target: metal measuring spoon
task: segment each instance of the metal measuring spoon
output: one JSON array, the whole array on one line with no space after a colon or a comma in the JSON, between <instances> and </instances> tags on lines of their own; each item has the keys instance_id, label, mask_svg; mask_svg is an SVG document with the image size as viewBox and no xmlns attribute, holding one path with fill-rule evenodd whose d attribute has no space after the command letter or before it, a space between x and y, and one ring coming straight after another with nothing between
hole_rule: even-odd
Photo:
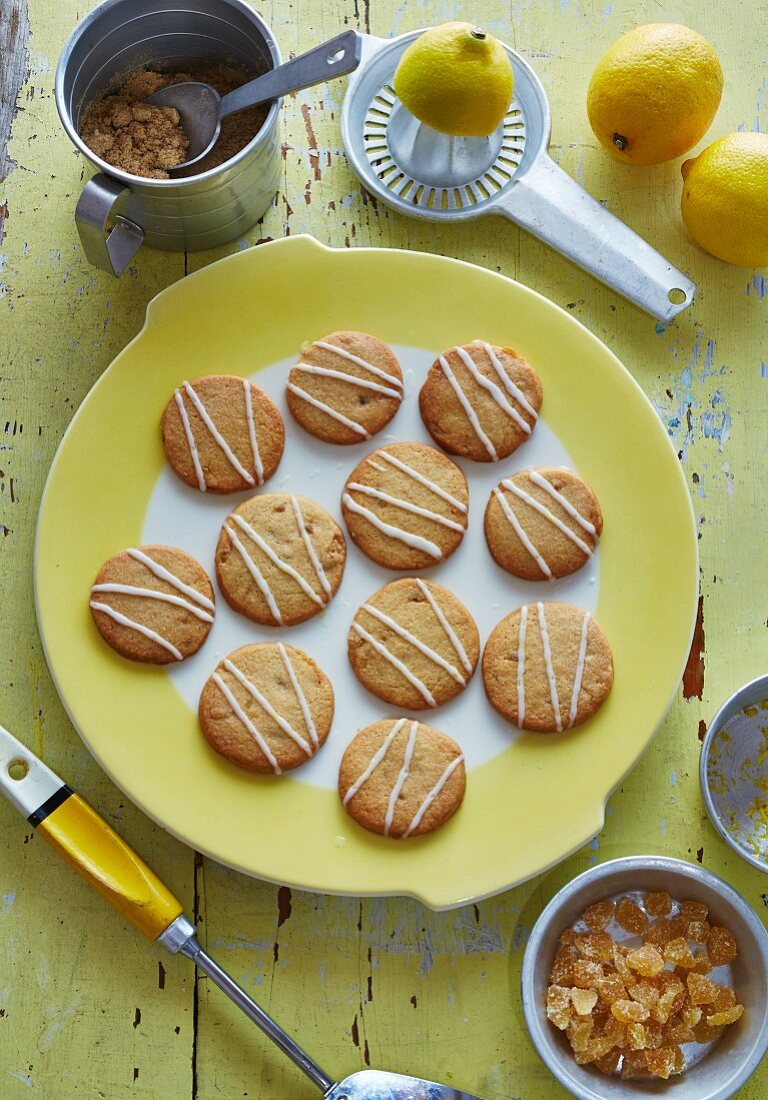
<instances>
[{"instance_id":1,"label":"metal measuring spoon","mask_svg":"<svg viewBox=\"0 0 768 1100\"><path fill-rule=\"evenodd\" d=\"M220 134L222 120L231 114L348 73L358 66L361 54L361 37L356 31L351 30L341 34L284 64L239 87L222 97L210 84L194 81L184 82L161 89L146 100L151 105L175 108L179 113L182 126L189 141L186 161L168 168L170 172L185 169L198 162L213 148Z\"/></svg>"}]
</instances>

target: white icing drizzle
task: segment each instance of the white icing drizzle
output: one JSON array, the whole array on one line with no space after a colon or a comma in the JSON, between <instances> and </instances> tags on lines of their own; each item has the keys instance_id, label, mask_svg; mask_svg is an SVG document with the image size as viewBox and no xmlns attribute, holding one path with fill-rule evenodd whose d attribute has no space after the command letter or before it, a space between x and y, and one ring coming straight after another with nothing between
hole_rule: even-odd
<instances>
[{"instance_id":1,"label":"white icing drizzle","mask_svg":"<svg viewBox=\"0 0 768 1100\"><path fill-rule=\"evenodd\" d=\"M296 569L278 555L248 522L234 511L229 518L236 523L245 534L260 548L273 564L284 573L294 579L304 593L320 607L324 607L326 603L321 597L316 594L312 588Z\"/></svg>"},{"instance_id":2,"label":"white icing drizzle","mask_svg":"<svg viewBox=\"0 0 768 1100\"><path fill-rule=\"evenodd\" d=\"M403 383L397 376L391 375L382 369L366 361L343 348L323 341L315 341L314 346L318 347L331 352L353 363L375 375L387 381L391 384L401 389L403 388Z\"/></svg>"},{"instance_id":3,"label":"white icing drizzle","mask_svg":"<svg viewBox=\"0 0 768 1100\"><path fill-rule=\"evenodd\" d=\"M243 379L246 415L247 423L254 464L254 469L256 473L259 487L264 484L264 469L258 445L253 414L252 395L249 380Z\"/></svg>"},{"instance_id":4,"label":"white icing drizzle","mask_svg":"<svg viewBox=\"0 0 768 1100\"><path fill-rule=\"evenodd\" d=\"M401 401L403 393L367 379L362 379L355 375L302 362L298 362L293 369L303 373L324 377L328 377L366 389L381 393Z\"/></svg>"},{"instance_id":5,"label":"white icing drizzle","mask_svg":"<svg viewBox=\"0 0 768 1100\"><path fill-rule=\"evenodd\" d=\"M394 817L397 801L408 778L418 731L418 721L412 721L401 768L391 792L385 817L384 828L384 835L389 836Z\"/></svg>"},{"instance_id":6,"label":"white icing drizzle","mask_svg":"<svg viewBox=\"0 0 768 1100\"><path fill-rule=\"evenodd\" d=\"M248 472L239 460L211 418L203 403L194 389L188 382L184 380L182 387L194 405L198 413L205 424L214 440L223 452L231 465L251 487L255 484L253 476Z\"/></svg>"},{"instance_id":7,"label":"white icing drizzle","mask_svg":"<svg viewBox=\"0 0 768 1100\"><path fill-rule=\"evenodd\" d=\"M310 746L303 736L296 731L287 720L280 715L265 696L259 690L228 657L224 661L224 667L245 689L274 721L283 732L295 742L309 758L312 754Z\"/></svg>"},{"instance_id":8,"label":"white icing drizzle","mask_svg":"<svg viewBox=\"0 0 768 1100\"><path fill-rule=\"evenodd\" d=\"M457 682L463 686L466 684L466 679L459 671L438 653L392 618L370 604L362 604L364 610L368 612L373 618L387 626L396 634L411 644L430 660L442 668Z\"/></svg>"},{"instance_id":9,"label":"white icing drizzle","mask_svg":"<svg viewBox=\"0 0 768 1100\"><path fill-rule=\"evenodd\" d=\"M174 393L175 401L179 411L187 442L192 460L200 491L207 492L207 487L203 470L200 462L199 453L195 442L187 412L180 391L177 389Z\"/></svg>"},{"instance_id":10,"label":"white icing drizzle","mask_svg":"<svg viewBox=\"0 0 768 1100\"><path fill-rule=\"evenodd\" d=\"M329 600L332 596L332 589L324 569L307 531L300 505L296 497L292 494L290 498L299 531L311 562L320 583Z\"/></svg>"},{"instance_id":11,"label":"white icing drizzle","mask_svg":"<svg viewBox=\"0 0 768 1100\"><path fill-rule=\"evenodd\" d=\"M536 410L528 400L524 393L514 382L508 375L491 345L485 342L481 342L497 374L510 395L515 398L528 414L532 417L535 422L538 418L538 414Z\"/></svg>"},{"instance_id":12,"label":"white icing drizzle","mask_svg":"<svg viewBox=\"0 0 768 1100\"><path fill-rule=\"evenodd\" d=\"M90 607L94 610L104 613L119 624L135 631L158 644L180 661L184 658L181 652L166 639L150 628L134 621L103 602L91 600Z\"/></svg>"},{"instance_id":13,"label":"white icing drizzle","mask_svg":"<svg viewBox=\"0 0 768 1100\"><path fill-rule=\"evenodd\" d=\"M211 600L192 586L185 583L174 574L139 549L130 547L126 552L129 556L145 565L157 578L163 580L198 604L211 612L215 612L215 605Z\"/></svg>"},{"instance_id":14,"label":"white icing drizzle","mask_svg":"<svg viewBox=\"0 0 768 1100\"><path fill-rule=\"evenodd\" d=\"M472 664L460 639L435 599L426 583L420 578L416 578L416 584L429 603L455 650L465 670L471 675L473 670Z\"/></svg>"},{"instance_id":15,"label":"white icing drizzle","mask_svg":"<svg viewBox=\"0 0 768 1100\"><path fill-rule=\"evenodd\" d=\"M531 426L523 418L515 407L511 405L498 385L485 377L464 347L457 347L453 348L464 365L474 379L481 388L488 392L495 404L504 412L513 419L526 434L530 434Z\"/></svg>"},{"instance_id":16,"label":"white icing drizzle","mask_svg":"<svg viewBox=\"0 0 768 1100\"><path fill-rule=\"evenodd\" d=\"M298 701L312 744L316 750L319 746L319 737L304 693L299 682L292 662L282 642L278 642L278 648Z\"/></svg>"},{"instance_id":17,"label":"white icing drizzle","mask_svg":"<svg viewBox=\"0 0 768 1100\"><path fill-rule=\"evenodd\" d=\"M444 770L437 782L425 797L416 812L407 829L402 835L402 839L407 839L418 827L427 811L445 786L453 773L465 759L461 753L458 757L454 758Z\"/></svg>"},{"instance_id":18,"label":"white icing drizzle","mask_svg":"<svg viewBox=\"0 0 768 1100\"><path fill-rule=\"evenodd\" d=\"M286 388L295 395L349 428L366 439L370 439L370 433L360 424L350 419L340 412L334 409L325 403L319 400L289 381L286 385Z\"/></svg>"},{"instance_id":19,"label":"white icing drizzle","mask_svg":"<svg viewBox=\"0 0 768 1100\"><path fill-rule=\"evenodd\" d=\"M342 801L345 808L362 787L385 757L395 738L405 724L408 719L402 718L395 722L382 744L372 757L368 764L360 776L350 787Z\"/></svg>"},{"instance_id":20,"label":"white icing drizzle","mask_svg":"<svg viewBox=\"0 0 768 1100\"><path fill-rule=\"evenodd\" d=\"M563 507L566 512L589 534L596 536L596 528L592 523L579 513L573 504L536 470L530 470L528 473L531 481L544 490Z\"/></svg>"},{"instance_id":21,"label":"white icing drizzle","mask_svg":"<svg viewBox=\"0 0 768 1100\"><path fill-rule=\"evenodd\" d=\"M436 483L392 454L384 450L375 452L375 457L382 459L435 493L462 513L467 513L468 509L467 505ZM381 471L382 467L377 464L369 457L369 464Z\"/></svg>"},{"instance_id":22,"label":"white icing drizzle","mask_svg":"<svg viewBox=\"0 0 768 1100\"><path fill-rule=\"evenodd\" d=\"M346 485L348 490L355 490L365 495L391 504L401 509L424 517L463 534L465 529L461 524L439 514L403 499L396 497L376 488L363 485L357 482L350 482Z\"/></svg>"},{"instance_id":23,"label":"white icing drizzle","mask_svg":"<svg viewBox=\"0 0 768 1100\"><path fill-rule=\"evenodd\" d=\"M505 516L517 535L524 547L534 559L547 580L553 580L552 572L546 561L521 526L517 517L503 494L495 486L493 493L500 505Z\"/></svg>"},{"instance_id":24,"label":"white icing drizzle","mask_svg":"<svg viewBox=\"0 0 768 1100\"><path fill-rule=\"evenodd\" d=\"M456 379L454 374L444 356L438 356L438 362L445 376L463 409L475 433L484 446L490 458L497 462L499 457L492 442L483 430L475 411Z\"/></svg>"},{"instance_id":25,"label":"white icing drizzle","mask_svg":"<svg viewBox=\"0 0 768 1100\"><path fill-rule=\"evenodd\" d=\"M181 597L156 590L118 583L103 583L92 586L91 593L116 593L159 600L181 607L205 622L213 623L213 616L203 609L192 604Z\"/></svg>"},{"instance_id":26,"label":"white icing drizzle","mask_svg":"<svg viewBox=\"0 0 768 1100\"><path fill-rule=\"evenodd\" d=\"M543 603L539 601L536 605L537 609L547 675L550 691L551 704L553 709L557 732L562 730L562 722L551 650L548 630L545 615Z\"/></svg>"},{"instance_id":27,"label":"white icing drizzle","mask_svg":"<svg viewBox=\"0 0 768 1100\"><path fill-rule=\"evenodd\" d=\"M224 528L263 596L273 618L281 626L283 621L281 614L271 589L250 555L240 541L233 529L225 523Z\"/></svg>"},{"instance_id":28,"label":"white icing drizzle","mask_svg":"<svg viewBox=\"0 0 768 1100\"><path fill-rule=\"evenodd\" d=\"M577 715L579 698L582 686L586 655L588 627L591 615L586 611L582 623L579 651L571 700L569 713L568 728L572 727Z\"/></svg>"},{"instance_id":29,"label":"white icing drizzle","mask_svg":"<svg viewBox=\"0 0 768 1100\"><path fill-rule=\"evenodd\" d=\"M543 504L520 487L512 479L504 479L501 483L503 487L523 501L549 521L573 542L588 557L592 555L593 551L591 547L555 515Z\"/></svg>"},{"instance_id":30,"label":"white icing drizzle","mask_svg":"<svg viewBox=\"0 0 768 1100\"><path fill-rule=\"evenodd\" d=\"M428 688L411 671L407 666L382 643L356 622L352 621L352 628L360 637L371 645L380 655L397 669L419 693L428 705L434 708L437 704Z\"/></svg>"},{"instance_id":31,"label":"white icing drizzle","mask_svg":"<svg viewBox=\"0 0 768 1100\"><path fill-rule=\"evenodd\" d=\"M262 734L242 708L233 694L222 678L218 673L214 673L212 677L237 717L254 739L276 775L281 775L281 769L278 762Z\"/></svg>"},{"instance_id":32,"label":"white icing drizzle","mask_svg":"<svg viewBox=\"0 0 768 1100\"><path fill-rule=\"evenodd\" d=\"M421 550L436 560L443 558L443 552L436 544L418 535L389 524L380 519L376 514L356 502L346 491L343 495L343 502L350 511L363 517L383 533L408 545L415 549Z\"/></svg>"},{"instance_id":33,"label":"white icing drizzle","mask_svg":"<svg viewBox=\"0 0 768 1100\"><path fill-rule=\"evenodd\" d=\"M521 607L517 655L517 695L518 727L523 727L525 716L525 689L524 685L525 669L525 651L527 624L528 605Z\"/></svg>"}]
</instances>

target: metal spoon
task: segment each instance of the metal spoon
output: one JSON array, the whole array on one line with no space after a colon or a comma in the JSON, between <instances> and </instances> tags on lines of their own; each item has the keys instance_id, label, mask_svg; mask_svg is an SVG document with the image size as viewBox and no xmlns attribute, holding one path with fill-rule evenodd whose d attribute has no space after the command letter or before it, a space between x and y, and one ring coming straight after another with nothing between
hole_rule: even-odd
<instances>
[{"instance_id":1,"label":"metal spoon","mask_svg":"<svg viewBox=\"0 0 768 1100\"><path fill-rule=\"evenodd\" d=\"M222 97L211 85L196 81L183 82L163 88L148 98L147 103L158 106L173 107L179 112L182 126L189 140L187 160L170 168L171 172L185 169L201 160L214 146L219 137L222 119L239 111L348 73L358 67L361 54L361 37L355 30L349 30L239 87Z\"/></svg>"}]
</instances>

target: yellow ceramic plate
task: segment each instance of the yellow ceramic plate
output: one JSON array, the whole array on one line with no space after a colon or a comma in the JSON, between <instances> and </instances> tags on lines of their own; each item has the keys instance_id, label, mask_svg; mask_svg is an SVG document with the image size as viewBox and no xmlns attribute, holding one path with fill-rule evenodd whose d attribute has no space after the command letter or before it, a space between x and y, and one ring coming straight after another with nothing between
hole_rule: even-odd
<instances>
[{"instance_id":1,"label":"yellow ceramic plate","mask_svg":"<svg viewBox=\"0 0 768 1100\"><path fill-rule=\"evenodd\" d=\"M235 254L170 287L150 304L144 329L104 373L74 418L53 463L39 517L35 569L39 624L51 672L74 724L106 772L146 813L196 849L247 873L312 890L358 894L407 894L444 909L498 892L550 867L601 829L605 801L646 748L670 704L688 652L697 596L697 548L692 508L681 470L661 423L637 384L607 348L565 312L527 288L483 269L441 257L394 250L331 250L298 236ZM470 763L467 797L459 813L437 834L400 843L364 832L343 813L329 773L357 726L370 720L370 696L358 701L342 670L335 681L339 707L329 743L307 767L278 780L243 773L214 754L196 727L195 692L236 635L244 641L251 627L219 602L219 618L229 621L178 674L133 664L114 655L95 632L88 607L88 588L102 561L118 550L164 532L197 553L209 571L219 523L238 497L210 499L182 486L166 471L157 423L165 401L181 380L216 371L273 379L305 342L338 328L369 330L400 348L415 367L406 383L415 404L419 374L438 350L479 337L516 348L536 366L544 385L543 421L529 444L500 467L465 463L470 477L472 537L452 558L463 579L458 586L479 619L484 640L492 623L526 599L561 598L593 607L613 646L616 672L614 691L596 718L575 731L549 736L502 731L484 699L478 671L461 710L442 709L426 719L460 739ZM563 455L595 488L606 518L598 563L569 589L512 582L494 566L480 542L488 480L535 461L563 462ZM353 547L340 594L309 635L290 635L325 664L339 657L359 591L374 591L374 573ZM320 487L344 477L358 459L359 449L317 445L300 490L321 500ZM286 462L291 448L309 445L288 416ZM282 466L269 488L281 486ZM453 584L438 568L436 579Z\"/></svg>"}]
</instances>

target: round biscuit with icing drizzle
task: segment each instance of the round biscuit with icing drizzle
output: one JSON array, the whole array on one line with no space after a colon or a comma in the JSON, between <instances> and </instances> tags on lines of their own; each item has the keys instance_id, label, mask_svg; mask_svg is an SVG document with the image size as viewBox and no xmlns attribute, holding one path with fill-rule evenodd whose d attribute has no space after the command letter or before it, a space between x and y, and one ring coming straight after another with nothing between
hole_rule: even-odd
<instances>
[{"instance_id":1,"label":"round biscuit with icing drizzle","mask_svg":"<svg viewBox=\"0 0 768 1100\"><path fill-rule=\"evenodd\" d=\"M368 557L387 568L399 570L418 570L430 567L447 558L458 548L468 525L468 493L466 477L458 466L436 449L421 443L406 442L389 445L372 452L355 467L345 484L342 496L342 512L351 538Z\"/></svg>"},{"instance_id":2,"label":"round biscuit with icing drizzle","mask_svg":"<svg viewBox=\"0 0 768 1100\"><path fill-rule=\"evenodd\" d=\"M397 359L389 346L372 335L354 331L337 331L304 346L299 361L290 371L286 389L288 407L295 420L309 433L326 442L347 445L365 441L382 429L397 413L403 397L403 375Z\"/></svg>"},{"instance_id":3,"label":"round biscuit with icing drizzle","mask_svg":"<svg viewBox=\"0 0 768 1100\"><path fill-rule=\"evenodd\" d=\"M558 732L583 723L594 714L607 698L613 682L613 660L611 648L603 632L590 614L577 607L563 603L538 601L513 611L498 623L488 638L483 655L482 670L486 693L490 703L499 713L519 728L542 732Z\"/></svg>"},{"instance_id":4,"label":"round biscuit with icing drizzle","mask_svg":"<svg viewBox=\"0 0 768 1100\"><path fill-rule=\"evenodd\" d=\"M223 596L234 610L263 625L290 626L303 622L324 610L337 591L344 571L346 548L343 532L326 510L312 500L292 494L260 494L241 504L228 515L222 526L215 554L216 574Z\"/></svg>"},{"instance_id":5,"label":"round biscuit with icing drizzle","mask_svg":"<svg viewBox=\"0 0 768 1100\"><path fill-rule=\"evenodd\" d=\"M170 546L148 545L123 550L106 561L99 571L90 590L90 606L95 625L106 642L119 654L134 661L160 665L182 660L197 652L206 640L215 617L215 599L211 582L201 565L185 551Z\"/></svg>"},{"instance_id":6,"label":"round biscuit with icing drizzle","mask_svg":"<svg viewBox=\"0 0 768 1100\"><path fill-rule=\"evenodd\" d=\"M458 744L445 734L415 720L400 718L379 721L359 731L344 752L339 771L339 791L343 806L351 817L369 831L399 839L405 839L432 832L444 824L458 809L465 795L466 775L463 754Z\"/></svg>"},{"instance_id":7,"label":"round biscuit with icing drizzle","mask_svg":"<svg viewBox=\"0 0 768 1100\"><path fill-rule=\"evenodd\" d=\"M277 775L303 764L315 754L328 737L334 713L334 695L330 680L310 656L296 648L280 642L250 644L237 649L221 661L202 689L198 712L201 729L213 748L233 763L250 771Z\"/></svg>"},{"instance_id":8,"label":"round biscuit with icing drizzle","mask_svg":"<svg viewBox=\"0 0 768 1100\"><path fill-rule=\"evenodd\" d=\"M174 392L164 410L161 421L163 444L168 463L181 480L203 492L228 493L261 487L275 472L283 453L285 436L284 425L279 410L265 393L247 379L225 375L209 375L190 382L184 381Z\"/></svg>"},{"instance_id":9,"label":"round biscuit with icing drizzle","mask_svg":"<svg viewBox=\"0 0 768 1100\"><path fill-rule=\"evenodd\" d=\"M542 401L542 383L532 366L514 350L495 346L479 340L463 346L452 348L439 355L430 369L420 392L420 410L425 426L437 444L450 453L483 462L497 461L508 456L529 438L535 428Z\"/></svg>"},{"instance_id":10,"label":"round biscuit with icing drizzle","mask_svg":"<svg viewBox=\"0 0 768 1100\"><path fill-rule=\"evenodd\" d=\"M459 694L467 685L473 674L480 654L479 634L473 618L456 596L442 586L419 578L403 578L391 582L371 597L358 611L351 625L348 638L348 654L351 666L360 682L377 697L395 706L411 710L437 707Z\"/></svg>"},{"instance_id":11,"label":"round biscuit with icing drizzle","mask_svg":"<svg viewBox=\"0 0 768 1100\"><path fill-rule=\"evenodd\" d=\"M603 526L601 509L593 490L577 475L563 468L542 467L521 471L503 480L493 489L485 512L484 529L489 550L499 566L515 576L531 581L552 580L566 576L578 570L590 559L596 548Z\"/></svg>"}]
</instances>

